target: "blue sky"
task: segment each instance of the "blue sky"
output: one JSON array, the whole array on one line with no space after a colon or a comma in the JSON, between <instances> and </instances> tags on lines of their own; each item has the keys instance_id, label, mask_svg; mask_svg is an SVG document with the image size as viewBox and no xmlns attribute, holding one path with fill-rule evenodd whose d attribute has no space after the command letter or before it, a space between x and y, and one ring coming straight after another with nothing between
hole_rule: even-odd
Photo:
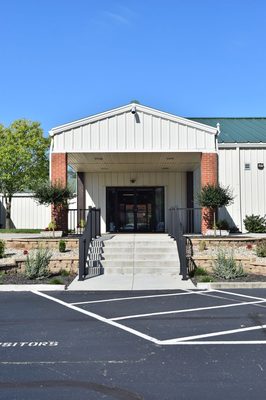
<instances>
[{"instance_id":1,"label":"blue sky","mask_svg":"<svg viewBox=\"0 0 266 400\"><path fill-rule=\"evenodd\" d=\"M266 116L266 54L265 50L266 36L266 0L225 0L221 1L199 0L53 0L0 0L0 47L1 51L0 76L0 122L6 125L19 117L40 121L46 134L54 126L129 103L133 99L137 99L143 104L182 116Z\"/></svg>"}]
</instances>

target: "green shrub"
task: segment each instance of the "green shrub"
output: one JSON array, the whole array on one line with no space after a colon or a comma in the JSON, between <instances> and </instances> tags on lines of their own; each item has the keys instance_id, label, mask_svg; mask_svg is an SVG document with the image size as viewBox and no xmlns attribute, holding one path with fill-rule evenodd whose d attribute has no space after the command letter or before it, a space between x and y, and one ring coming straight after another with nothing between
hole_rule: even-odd
<instances>
[{"instance_id":1,"label":"green shrub","mask_svg":"<svg viewBox=\"0 0 266 400\"><path fill-rule=\"evenodd\" d=\"M86 221L83 219L81 219L79 225L80 228L85 228L86 226Z\"/></svg>"},{"instance_id":2,"label":"green shrub","mask_svg":"<svg viewBox=\"0 0 266 400\"><path fill-rule=\"evenodd\" d=\"M34 252L27 256L25 270L25 274L29 279L33 279L37 278L41 279L46 277L50 274L48 268L49 262L52 256L52 253L47 249L40 249L42 248L38 249Z\"/></svg>"},{"instance_id":3,"label":"green shrub","mask_svg":"<svg viewBox=\"0 0 266 400\"><path fill-rule=\"evenodd\" d=\"M64 269L63 268L60 272L60 275L64 277L66 277L70 275L70 272Z\"/></svg>"},{"instance_id":4,"label":"green shrub","mask_svg":"<svg viewBox=\"0 0 266 400\"><path fill-rule=\"evenodd\" d=\"M0 258L3 258L4 257L5 249L5 242L2 240L0 240Z\"/></svg>"},{"instance_id":5,"label":"green shrub","mask_svg":"<svg viewBox=\"0 0 266 400\"><path fill-rule=\"evenodd\" d=\"M222 230L228 230L230 229L229 224L227 221L228 220L222 219L224 220L218 220L216 223L217 229Z\"/></svg>"},{"instance_id":6,"label":"green shrub","mask_svg":"<svg viewBox=\"0 0 266 400\"><path fill-rule=\"evenodd\" d=\"M48 230L53 231L57 229L57 227L55 221L51 221L48 225Z\"/></svg>"},{"instance_id":7,"label":"green shrub","mask_svg":"<svg viewBox=\"0 0 266 400\"><path fill-rule=\"evenodd\" d=\"M65 252L66 250L66 244L65 240L60 240L59 243L59 252Z\"/></svg>"},{"instance_id":8,"label":"green shrub","mask_svg":"<svg viewBox=\"0 0 266 400\"><path fill-rule=\"evenodd\" d=\"M199 246L199 251L203 251L206 250L207 246L206 248L206 243L203 239L203 241L200 241Z\"/></svg>"},{"instance_id":9,"label":"green shrub","mask_svg":"<svg viewBox=\"0 0 266 400\"><path fill-rule=\"evenodd\" d=\"M208 275L207 271L203 268L199 267L197 267L194 272L194 276L204 276Z\"/></svg>"},{"instance_id":10,"label":"green shrub","mask_svg":"<svg viewBox=\"0 0 266 400\"><path fill-rule=\"evenodd\" d=\"M249 216L246 215L246 216L243 222L244 222L245 229L249 232L256 233L261 233L266 232L266 221L265 217L260 217L259 215L255 215L253 214Z\"/></svg>"},{"instance_id":11,"label":"green shrub","mask_svg":"<svg viewBox=\"0 0 266 400\"><path fill-rule=\"evenodd\" d=\"M229 256L224 250L219 250L217 255L217 259L215 262L215 266L213 270L215 276L228 280L233 279L244 276L246 275L243 270L242 264L239 261L238 265L236 261L234 258L234 256L232 252Z\"/></svg>"},{"instance_id":12,"label":"green shrub","mask_svg":"<svg viewBox=\"0 0 266 400\"><path fill-rule=\"evenodd\" d=\"M52 278L49 282L49 284L64 284L62 280L59 278Z\"/></svg>"},{"instance_id":13,"label":"green shrub","mask_svg":"<svg viewBox=\"0 0 266 400\"><path fill-rule=\"evenodd\" d=\"M266 241L264 241L262 242L256 246L256 255L259 257L266 257Z\"/></svg>"}]
</instances>

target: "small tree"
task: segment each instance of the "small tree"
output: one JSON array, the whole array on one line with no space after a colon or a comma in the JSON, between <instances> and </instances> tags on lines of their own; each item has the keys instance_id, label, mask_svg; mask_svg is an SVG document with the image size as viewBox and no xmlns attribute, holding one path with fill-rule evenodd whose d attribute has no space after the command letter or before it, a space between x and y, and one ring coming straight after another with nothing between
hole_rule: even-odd
<instances>
[{"instance_id":1,"label":"small tree","mask_svg":"<svg viewBox=\"0 0 266 400\"><path fill-rule=\"evenodd\" d=\"M197 198L200 206L210 209L213 215L214 231L216 237L216 209L220 207L226 206L232 203L234 198L231 191L229 187L223 187L218 185L206 184L201 190L198 194ZM210 224L210 216L208 216L209 222Z\"/></svg>"},{"instance_id":2,"label":"small tree","mask_svg":"<svg viewBox=\"0 0 266 400\"><path fill-rule=\"evenodd\" d=\"M49 165L48 152L50 139L43 137L43 132L39 123L22 119L14 121L8 128L0 125L0 192L2 192L6 203L6 228L11 228L11 204L13 195L17 192L22 192L28 190L34 190L34 187L48 178L49 170Z\"/></svg>"},{"instance_id":3,"label":"small tree","mask_svg":"<svg viewBox=\"0 0 266 400\"><path fill-rule=\"evenodd\" d=\"M53 234L54 236L54 231L58 225L57 219L60 212L61 212L65 209L67 209L69 200L73 198L74 194L72 190L68 187L64 187L59 181L54 184L50 183L51 182L47 182L39 186L35 191L34 196L38 202L40 204L48 206L52 204L52 222L51 226L53 227Z\"/></svg>"}]
</instances>

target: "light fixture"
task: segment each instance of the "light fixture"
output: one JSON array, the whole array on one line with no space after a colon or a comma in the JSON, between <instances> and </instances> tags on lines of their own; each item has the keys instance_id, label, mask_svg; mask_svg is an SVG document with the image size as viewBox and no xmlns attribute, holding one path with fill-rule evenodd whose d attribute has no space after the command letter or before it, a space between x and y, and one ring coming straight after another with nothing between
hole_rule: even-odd
<instances>
[{"instance_id":1,"label":"light fixture","mask_svg":"<svg viewBox=\"0 0 266 400\"><path fill-rule=\"evenodd\" d=\"M130 179L130 181L132 184L136 182L136 179L132 178L134 179Z\"/></svg>"}]
</instances>

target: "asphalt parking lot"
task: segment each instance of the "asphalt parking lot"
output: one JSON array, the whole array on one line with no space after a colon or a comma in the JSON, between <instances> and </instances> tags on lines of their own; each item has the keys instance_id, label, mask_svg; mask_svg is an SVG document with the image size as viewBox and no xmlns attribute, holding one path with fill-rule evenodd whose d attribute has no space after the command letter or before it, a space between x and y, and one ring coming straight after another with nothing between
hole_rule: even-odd
<instances>
[{"instance_id":1,"label":"asphalt parking lot","mask_svg":"<svg viewBox=\"0 0 266 400\"><path fill-rule=\"evenodd\" d=\"M266 289L261 289L239 290L232 291L222 290L203 291L109 292L0 292L0 399L35 399L126 399L168 400L185 399L264 399L266 394Z\"/></svg>"}]
</instances>

